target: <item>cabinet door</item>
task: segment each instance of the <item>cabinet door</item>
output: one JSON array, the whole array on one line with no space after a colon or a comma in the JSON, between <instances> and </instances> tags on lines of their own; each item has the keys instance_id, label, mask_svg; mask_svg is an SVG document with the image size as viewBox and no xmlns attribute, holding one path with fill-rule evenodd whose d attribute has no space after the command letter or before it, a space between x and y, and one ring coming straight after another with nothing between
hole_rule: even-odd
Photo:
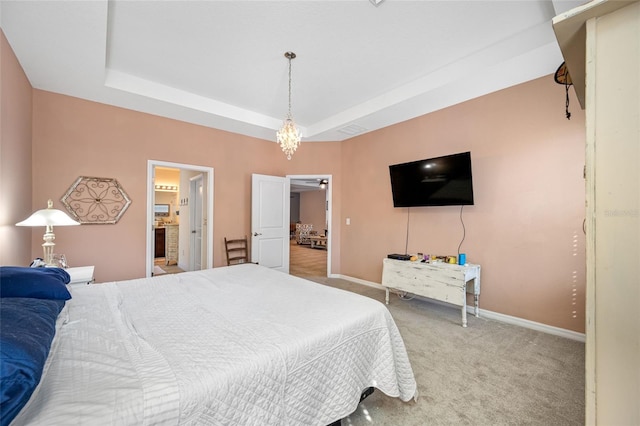
<instances>
[{"instance_id":1,"label":"cabinet door","mask_svg":"<svg viewBox=\"0 0 640 426\"><path fill-rule=\"evenodd\" d=\"M165 228L156 228L155 231L155 244L154 257L158 258L159 257L165 257Z\"/></svg>"}]
</instances>

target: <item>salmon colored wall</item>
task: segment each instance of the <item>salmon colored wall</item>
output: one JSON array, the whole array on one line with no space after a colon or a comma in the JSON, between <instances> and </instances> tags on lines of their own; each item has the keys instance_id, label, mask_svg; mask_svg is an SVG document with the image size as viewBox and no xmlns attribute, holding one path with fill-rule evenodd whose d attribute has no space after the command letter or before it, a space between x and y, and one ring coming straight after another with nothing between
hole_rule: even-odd
<instances>
[{"instance_id":1,"label":"salmon colored wall","mask_svg":"<svg viewBox=\"0 0 640 426\"><path fill-rule=\"evenodd\" d=\"M0 265L14 265L27 266L32 258L31 241L31 229L26 227L15 227L16 223L26 218L33 212L31 201L32 181L31 177L32 163L31 130L32 88L3 32L0 29L0 197ZM42 228L39 236L39 240L35 246L37 256L43 257L41 245L44 228ZM46 208L46 199L43 204L40 208Z\"/></svg>"},{"instance_id":2,"label":"salmon colored wall","mask_svg":"<svg viewBox=\"0 0 640 426\"><path fill-rule=\"evenodd\" d=\"M480 308L584 333L585 283L585 240L583 230L585 190L583 177L585 130L585 116L572 92L570 122L564 116L565 97L564 88L554 83L551 75L349 140L342 144L343 179L341 228L342 274L378 283L381 281L382 259L389 253L405 253L408 208L393 208L388 165L471 150L475 205L463 207L463 218L467 233L461 248L468 261L482 265ZM455 255L463 236L459 207L412 207L409 212L408 253L421 252L442 255ZM351 218L351 225L345 225L346 218Z\"/></svg>"},{"instance_id":3,"label":"salmon colored wall","mask_svg":"<svg viewBox=\"0 0 640 426\"><path fill-rule=\"evenodd\" d=\"M250 234L251 173L283 176L290 174L331 174L338 198L340 182L339 143L306 143L299 148L292 160L288 161L275 142L265 141L169 119L34 89L33 97L33 204L42 205L49 197L61 209L60 198L78 176L116 177L132 200L132 204L116 225L84 225L77 227L59 227L55 229L57 252L64 253L72 266L95 265L97 282L143 277L145 273L147 160L152 159L214 168L214 266L224 266L223 239L225 235L246 235ZM332 266L337 273L340 266L340 250L337 244L332 253ZM37 255L39 234L34 232L32 236L32 253ZM339 219L340 203L338 199L334 203L335 220Z\"/></svg>"},{"instance_id":4,"label":"salmon colored wall","mask_svg":"<svg viewBox=\"0 0 640 426\"><path fill-rule=\"evenodd\" d=\"M317 231L319 235L324 234L324 230L326 225L326 211L325 207L326 201L326 190L320 191L305 191L300 193L300 218L303 223L309 223L313 224L313 230Z\"/></svg>"}]
</instances>

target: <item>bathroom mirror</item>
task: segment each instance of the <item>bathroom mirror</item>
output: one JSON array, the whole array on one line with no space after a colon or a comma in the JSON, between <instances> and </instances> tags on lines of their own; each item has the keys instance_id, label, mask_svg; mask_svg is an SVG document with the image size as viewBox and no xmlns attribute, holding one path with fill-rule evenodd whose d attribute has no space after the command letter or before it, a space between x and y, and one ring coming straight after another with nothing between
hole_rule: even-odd
<instances>
[{"instance_id":1,"label":"bathroom mirror","mask_svg":"<svg viewBox=\"0 0 640 426\"><path fill-rule=\"evenodd\" d=\"M168 217L170 214L170 205L168 204L155 204L154 208L154 212L156 217Z\"/></svg>"}]
</instances>

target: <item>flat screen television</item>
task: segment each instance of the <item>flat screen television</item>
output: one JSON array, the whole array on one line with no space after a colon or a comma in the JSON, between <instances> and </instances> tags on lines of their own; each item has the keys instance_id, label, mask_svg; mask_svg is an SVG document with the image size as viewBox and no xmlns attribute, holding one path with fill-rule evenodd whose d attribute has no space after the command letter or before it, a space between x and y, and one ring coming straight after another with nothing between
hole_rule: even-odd
<instances>
[{"instance_id":1,"label":"flat screen television","mask_svg":"<svg viewBox=\"0 0 640 426\"><path fill-rule=\"evenodd\" d=\"M472 178L471 156L469 152L456 154L393 165L389 166L394 207L435 206L462 205L474 205Z\"/></svg>"}]
</instances>

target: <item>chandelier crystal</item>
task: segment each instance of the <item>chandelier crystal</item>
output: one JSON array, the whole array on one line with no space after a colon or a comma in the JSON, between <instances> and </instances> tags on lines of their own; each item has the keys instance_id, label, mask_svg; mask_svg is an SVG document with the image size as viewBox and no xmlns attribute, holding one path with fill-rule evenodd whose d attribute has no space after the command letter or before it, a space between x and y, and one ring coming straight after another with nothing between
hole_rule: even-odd
<instances>
[{"instance_id":1,"label":"chandelier crystal","mask_svg":"<svg viewBox=\"0 0 640 426\"><path fill-rule=\"evenodd\" d=\"M301 136L299 130L296 128L295 123L291 117L288 117L284 122L281 128L277 133L277 141L280 145L283 152L287 155L287 159L290 160L292 155L296 151L301 140Z\"/></svg>"},{"instance_id":2,"label":"chandelier crystal","mask_svg":"<svg viewBox=\"0 0 640 426\"><path fill-rule=\"evenodd\" d=\"M283 152L287 155L287 159L289 160L298 147L301 141L301 132L297 129L291 113L291 60L295 58L296 54L292 52L287 52L283 55L289 60L289 71L288 102L288 112L287 117L284 121L282 126L277 133L277 141L280 145Z\"/></svg>"}]
</instances>

